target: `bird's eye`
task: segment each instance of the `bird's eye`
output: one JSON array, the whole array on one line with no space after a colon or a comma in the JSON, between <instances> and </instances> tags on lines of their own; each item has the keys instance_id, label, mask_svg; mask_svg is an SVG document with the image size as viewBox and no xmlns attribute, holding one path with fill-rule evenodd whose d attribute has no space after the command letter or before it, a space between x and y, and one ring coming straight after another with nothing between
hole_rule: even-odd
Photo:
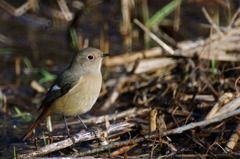
<instances>
[{"instance_id":1,"label":"bird's eye","mask_svg":"<svg viewBox=\"0 0 240 159\"><path fill-rule=\"evenodd\" d=\"M94 57L90 55L88 57L89 60L92 60Z\"/></svg>"}]
</instances>

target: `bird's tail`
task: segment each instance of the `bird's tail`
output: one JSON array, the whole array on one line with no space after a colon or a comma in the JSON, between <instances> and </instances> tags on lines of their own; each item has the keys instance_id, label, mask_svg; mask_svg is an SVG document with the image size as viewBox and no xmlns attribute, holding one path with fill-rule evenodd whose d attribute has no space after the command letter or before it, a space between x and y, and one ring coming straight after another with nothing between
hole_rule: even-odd
<instances>
[{"instance_id":1,"label":"bird's tail","mask_svg":"<svg viewBox=\"0 0 240 159\"><path fill-rule=\"evenodd\" d=\"M23 138L23 141L27 139L33 132L33 131L42 119L43 119L48 116L48 112L45 108L43 111L35 121L29 129L28 131Z\"/></svg>"}]
</instances>

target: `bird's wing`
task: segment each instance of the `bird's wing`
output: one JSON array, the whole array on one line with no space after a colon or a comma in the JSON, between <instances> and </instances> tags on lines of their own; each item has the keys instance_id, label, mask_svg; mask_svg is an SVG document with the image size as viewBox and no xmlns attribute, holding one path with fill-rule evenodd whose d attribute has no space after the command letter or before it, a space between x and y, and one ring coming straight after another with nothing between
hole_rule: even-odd
<instances>
[{"instance_id":1,"label":"bird's wing","mask_svg":"<svg viewBox=\"0 0 240 159\"><path fill-rule=\"evenodd\" d=\"M55 100L64 95L71 90L80 79L80 77L77 77L70 74L66 72L63 73L63 74L58 77L54 83L54 84L49 90L47 93L45 98L42 103L39 109L39 110L48 105L52 104Z\"/></svg>"}]
</instances>

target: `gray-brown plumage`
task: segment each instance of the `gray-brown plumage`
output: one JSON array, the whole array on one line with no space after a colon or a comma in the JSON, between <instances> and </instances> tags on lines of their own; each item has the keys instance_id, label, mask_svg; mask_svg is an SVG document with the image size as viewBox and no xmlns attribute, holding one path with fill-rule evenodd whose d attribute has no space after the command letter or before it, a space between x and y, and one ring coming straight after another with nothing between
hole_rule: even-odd
<instances>
[{"instance_id":1,"label":"gray-brown plumage","mask_svg":"<svg viewBox=\"0 0 240 159\"><path fill-rule=\"evenodd\" d=\"M54 84L49 90L39 109L41 113L37 119L30 128L22 140L26 140L31 134L41 120L54 113L62 114L64 116L76 116L85 113L90 110L96 101L99 95L101 87L102 82L101 65L103 57L109 54L103 54L100 50L93 48L86 48L79 51L73 59L70 65L63 73L59 75Z\"/></svg>"}]
</instances>

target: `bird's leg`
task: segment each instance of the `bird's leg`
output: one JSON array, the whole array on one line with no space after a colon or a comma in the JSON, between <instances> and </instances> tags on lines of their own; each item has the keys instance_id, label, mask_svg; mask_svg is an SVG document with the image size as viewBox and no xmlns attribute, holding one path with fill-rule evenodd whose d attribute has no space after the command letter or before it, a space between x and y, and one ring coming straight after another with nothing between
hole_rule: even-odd
<instances>
[{"instance_id":1,"label":"bird's leg","mask_svg":"<svg viewBox=\"0 0 240 159\"><path fill-rule=\"evenodd\" d=\"M88 131L94 133L95 137L98 138L96 132L92 129L88 128L82 120L79 115L77 116L80 121L84 127L86 131Z\"/></svg>"},{"instance_id":2,"label":"bird's leg","mask_svg":"<svg viewBox=\"0 0 240 159\"><path fill-rule=\"evenodd\" d=\"M66 117L62 114L63 120L64 118L65 126L67 130L68 137L72 140L73 144L74 145L75 145L75 141L73 137L70 135L70 131L67 123Z\"/></svg>"},{"instance_id":3,"label":"bird's leg","mask_svg":"<svg viewBox=\"0 0 240 159\"><path fill-rule=\"evenodd\" d=\"M80 121L84 127L85 129L85 130L89 131L88 128L82 120L79 115L77 116Z\"/></svg>"}]
</instances>

